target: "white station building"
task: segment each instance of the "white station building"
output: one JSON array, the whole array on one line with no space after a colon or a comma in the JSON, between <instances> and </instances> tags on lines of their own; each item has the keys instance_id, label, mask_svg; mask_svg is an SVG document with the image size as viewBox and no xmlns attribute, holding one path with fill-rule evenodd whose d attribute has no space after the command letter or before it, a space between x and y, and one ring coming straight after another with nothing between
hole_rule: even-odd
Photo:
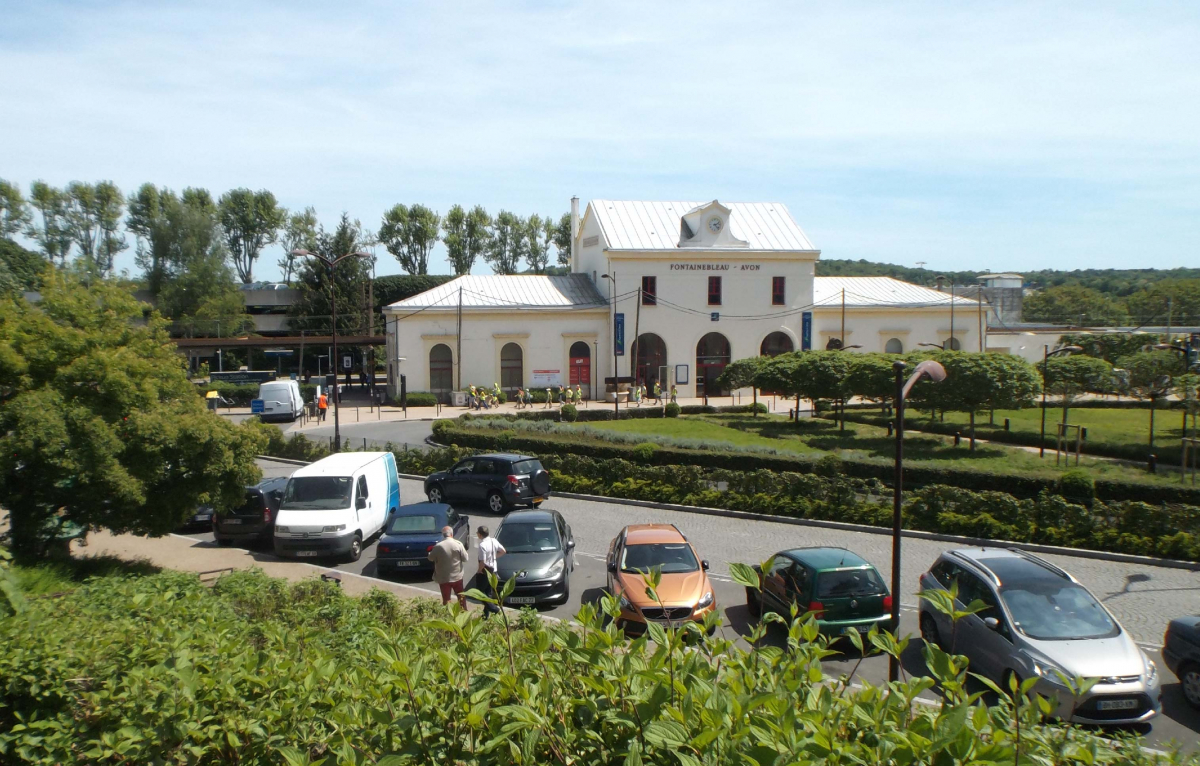
<instances>
[{"instance_id":1,"label":"white station building","mask_svg":"<svg viewBox=\"0 0 1200 766\"><path fill-rule=\"evenodd\" d=\"M386 307L390 394L398 395L400 374L406 375L407 391L430 391L449 401L451 392L498 382L505 391L579 384L587 396L608 390L615 371L623 390L631 382L676 384L681 398L726 395L714 381L730 360L799 350L843 347L866 352L902 353L923 345L979 351L982 319L978 302L886 277L815 277L814 268L821 254L782 203L591 201L581 218L573 198L571 273L564 276L514 275L468 275Z\"/></svg>"}]
</instances>

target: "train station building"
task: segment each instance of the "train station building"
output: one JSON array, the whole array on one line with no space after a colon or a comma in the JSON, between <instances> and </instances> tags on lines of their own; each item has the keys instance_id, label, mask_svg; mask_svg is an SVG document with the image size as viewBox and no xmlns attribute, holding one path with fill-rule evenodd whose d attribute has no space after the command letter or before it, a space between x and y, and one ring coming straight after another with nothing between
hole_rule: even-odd
<instances>
[{"instance_id":1,"label":"train station building","mask_svg":"<svg viewBox=\"0 0 1200 766\"><path fill-rule=\"evenodd\" d=\"M623 390L629 383L676 385L682 398L728 395L715 381L730 360L797 350L845 347L849 351L903 353L923 345L979 351L983 319L978 302L886 277L817 277L814 270L821 253L782 203L591 201L580 215L577 200L572 200L573 237L569 275L466 275L385 308L390 394L398 395L400 374L406 377L407 391L431 391L449 403L452 393L476 385L499 385L505 390L579 385L590 399L603 397L616 376Z\"/></svg>"}]
</instances>

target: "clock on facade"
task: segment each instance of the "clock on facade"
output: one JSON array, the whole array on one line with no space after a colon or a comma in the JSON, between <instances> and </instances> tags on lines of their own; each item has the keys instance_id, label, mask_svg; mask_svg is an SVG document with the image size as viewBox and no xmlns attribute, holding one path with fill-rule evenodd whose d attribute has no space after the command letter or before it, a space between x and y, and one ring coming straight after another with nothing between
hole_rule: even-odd
<instances>
[{"instance_id":1,"label":"clock on facade","mask_svg":"<svg viewBox=\"0 0 1200 766\"><path fill-rule=\"evenodd\" d=\"M719 233L723 225L722 218L714 216L708 220L708 227L712 233L716 234Z\"/></svg>"}]
</instances>

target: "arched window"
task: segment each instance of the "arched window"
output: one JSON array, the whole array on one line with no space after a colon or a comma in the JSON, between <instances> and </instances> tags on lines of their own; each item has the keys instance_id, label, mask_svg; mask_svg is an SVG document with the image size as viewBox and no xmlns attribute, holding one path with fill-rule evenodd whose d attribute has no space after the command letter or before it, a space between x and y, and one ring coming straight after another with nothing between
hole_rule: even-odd
<instances>
[{"instance_id":1,"label":"arched window","mask_svg":"<svg viewBox=\"0 0 1200 766\"><path fill-rule=\"evenodd\" d=\"M949 350L952 350L956 351L961 350L961 345L957 337L951 336L948 340L944 347Z\"/></svg>"},{"instance_id":2,"label":"arched window","mask_svg":"<svg viewBox=\"0 0 1200 766\"><path fill-rule=\"evenodd\" d=\"M704 335L697 344L696 353L696 376L697 396L721 396L728 395L728 391L719 387L715 381L730 361L731 355L729 340L723 335L715 332Z\"/></svg>"},{"instance_id":3,"label":"arched window","mask_svg":"<svg viewBox=\"0 0 1200 766\"><path fill-rule=\"evenodd\" d=\"M500 356L501 376L500 384L503 391L510 393L515 393L517 389L523 387L523 348L518 344L510 341L502 347Z\"/></svg>"},{"instance_id":4,"label":"arched window","mask_svg":"<svg viewBox=\"0 0 1200 766\"><path fill-rule=\"evenodd\" d=\"M429 356L429 390L444 401L447 395L453 388L453 356L450 347L445 344L437 344L431 348Z\"/></svg>"},{"instance_id":5,"label":"arched window","mask_svg":"<svg viewBox=\"0 0 1200 766\"><path fill-rule=\"evenodd\" d=\"M637 340L634 351L636 361L635 382L640 382L646 385L648 389L652 389L654 381L658 379L661 367L667 364L667 351L665 343L661 337L652 333L643 333ZM662 380L661 385L667 387L667 382Z\"/></svg>"},{"instance_id":6,"label":"arched window","mask_svg":"<svg viewBox=\"0 0 1200 766\"><path fill-rule=\"evenodd\" d=\"M760 355L773 357L785 353L789 353L794 351L794 345L790 336L786 333L780 331L776 331L767 335L763 340L760 347Z\"/></svg>"},{"instance_id":7,"label":"arched window","mask_svg":"<svg viewBox=\"0 0 1200 766\"><path fill-rule=\"evenodd\" d=\"M591 399L591 347L586 341L576 341L571 346L569 352L569 373L568 382L572 387L579 385L587 398Z\"/></svg>"},{"instance_id":8,"label":"arched window","mask_svg":"<svg viewBox=\"0 0 1200 766\"><path fill-rule=\"evenodd\" d=\"M903 353L903 342L897 338L892 338L887 341L884 349L886 353L893 354L898 354Z\"/></svg>"}]
</instances>

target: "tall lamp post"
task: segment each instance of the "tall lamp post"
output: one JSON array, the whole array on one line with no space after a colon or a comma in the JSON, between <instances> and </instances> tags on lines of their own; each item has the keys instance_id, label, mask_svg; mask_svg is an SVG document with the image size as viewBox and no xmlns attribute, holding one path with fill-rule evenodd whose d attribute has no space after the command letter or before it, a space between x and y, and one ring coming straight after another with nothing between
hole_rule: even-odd
<instances>
[{"instance_id":1,"label":"tall lamp post","mask_svg":"<svg viewBox=\"0 0 1200 766\"><path fill-rule=\"evenodd\" d=\"M946 379L946 370L937 361L927 360L918 364L906 381L904 377L906 362L898 361L893 364L895 376L895 454L893 502L892 576L891 589L892 597L891 620L898 630L900 614L901 564L901 542L902 520L901 515L903 458L904 403L914 384L925 377L936 383ZM897 657L889 655L889 681L898 681L900 665Z\"/></svg>"},{"instance_id":2,"label":"tall lamp post","mask_svg":"<svg viewBox=\"0 0 1200 766\"><path fill-rule=\"evenodd\" d=\"M326 266L330 281L330 294L332 321L331 338L332 346L330 366L333 371L334 431L334 452L340 451L341 442L340 437L339 405L338 386L336 363L338 357L337 346L337 317L335 271L337 265L352 258L373 258L372 254L361 252L352 252L332 257L302 249L291 250L291 256L315 258Z\"/></svg>"},{"instance_id":3,"label":"tall lamp post","mask_svg":"<svg viewBox=\"0 0 1200 766\"><path fill-rule=\"evenodd\" d=\"M1058 349L1053 352L1049 352L1048 345L1044 345L1044 359L1042 371L1043 383L1042 403L1041 412L1041 433L1039 443L1039 457L1043 457L1045 450L1046 416L1048 358L1062 354L1066 354L1083 351L1083 347L1072 345L1064 346Z\"/></svg>"},{"instance_id":4,"label":"tall lamp post","mask_svg":"<svg viewBox=\"0 0 1200 766\"><path fill-rule=\"evenodd\" d=\"M619 418L619 399L618 394L619 386L617 346L616 325L617 291L616 274L615 268L611 275L603 273L602 278L612 281L613 295L613 345L614 365L613 369L614 389L614 416Z\"/></svg>"}]
</instances>

